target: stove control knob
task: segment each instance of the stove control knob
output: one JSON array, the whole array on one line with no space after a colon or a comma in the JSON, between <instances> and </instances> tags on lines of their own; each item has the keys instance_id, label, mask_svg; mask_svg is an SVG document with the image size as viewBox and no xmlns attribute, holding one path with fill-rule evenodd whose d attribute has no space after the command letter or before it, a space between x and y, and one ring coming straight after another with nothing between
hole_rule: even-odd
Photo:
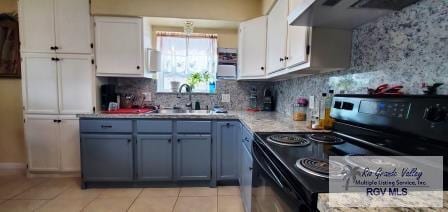
<instances>
[{"instance_id":1,"label":"stove control knob","mask_svg":"<svg viewBox=\"0 0 448 212\"><path fill-rule=\"evenodd\" d=\"M440 105L436 105L434 106L426 107L424 116L423 118L431 122L437 122L435 123L447 121L448 117L448 111L446 108L442 107Z\"/></svg>"}]
</instances>

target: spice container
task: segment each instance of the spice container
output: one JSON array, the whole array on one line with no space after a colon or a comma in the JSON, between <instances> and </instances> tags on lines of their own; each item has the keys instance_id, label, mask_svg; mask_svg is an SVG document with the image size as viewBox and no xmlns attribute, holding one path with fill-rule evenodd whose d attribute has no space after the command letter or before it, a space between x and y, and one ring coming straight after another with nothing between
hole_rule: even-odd
<instances>
[{"instance_id":1,"label":"spice container","mask_svg":"<svg viewBox=\"0 0 448 212\"><path fill-rule=\"evenodd\" d=\"M307 112L308 100L305 98L299 98L296 104L293 104L293 120L296 121L304 121L306 120Z\"/></svg>"}]
</instances>

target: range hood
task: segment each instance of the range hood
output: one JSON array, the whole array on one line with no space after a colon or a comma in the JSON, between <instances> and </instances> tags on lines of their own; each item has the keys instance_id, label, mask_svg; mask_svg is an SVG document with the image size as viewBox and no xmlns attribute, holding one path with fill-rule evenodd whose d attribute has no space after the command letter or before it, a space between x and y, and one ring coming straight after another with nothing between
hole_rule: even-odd
<instances>
[{"instance_id":1,"label":"range hood","mask_svg":"<svg viewBox=\"0 0 448 212\"><path fill-rule=\"evenodd\" d=\"M302 0L293 9L288 17L288 23L291 25L320 27L342 29L352 29L363 24L374 20L391 12L401 10L401 9L419 1L420 0Z\"/></svg>"}]
</instances>

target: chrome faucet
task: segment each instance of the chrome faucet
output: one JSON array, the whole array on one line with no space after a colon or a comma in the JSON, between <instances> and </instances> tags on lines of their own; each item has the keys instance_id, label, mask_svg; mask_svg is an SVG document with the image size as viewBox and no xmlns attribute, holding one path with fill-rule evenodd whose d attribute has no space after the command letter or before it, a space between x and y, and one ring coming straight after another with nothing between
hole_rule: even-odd
<instances>
[{"instance_id":1,"label":"chrome faucet","mask_svg":"<svg viewBox=\"0 0 448 212\"><path fill-rule=\"evenodd\" d=\"M188 92L189 96L189 104L188 102L185 106L191 110L193 109L192 102L192 89L190 85L186 84L182 84L179 88L177 95L177 98L181 98L180 94L181 94L183 87L186 87L186 91Z\"/></svg>"}]
</instances>

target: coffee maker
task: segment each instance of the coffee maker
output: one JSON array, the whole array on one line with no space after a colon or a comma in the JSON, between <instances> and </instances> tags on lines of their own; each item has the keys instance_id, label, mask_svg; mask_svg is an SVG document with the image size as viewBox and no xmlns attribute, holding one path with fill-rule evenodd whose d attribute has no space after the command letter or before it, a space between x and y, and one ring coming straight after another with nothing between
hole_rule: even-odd
<instances>
[{"instance_id":1,"label":"coffee maker","mask_svg":"<svg viewBox=\"0 0 448 212\"><path fill-rule=\"evenodd\" d=\"M264 91L263 102L263 111L273 111L274 109L274 101L272 93L270 89L268 88L267 87Z\"/></svg>"},{"instance_id":2,"label":"coffee maker","mask_svg":"<svg viewBox=\"0 0 448 212\"><path fill-rule=\"evenodd\" d=\"M107 111L109 106L109 103L112 102L117 102L117 96L116 89L115 85L111 84L104 84L106 85L102 85L100 89L101 101L101 110L103 111Z\"/></svg>"}]
</instances>

